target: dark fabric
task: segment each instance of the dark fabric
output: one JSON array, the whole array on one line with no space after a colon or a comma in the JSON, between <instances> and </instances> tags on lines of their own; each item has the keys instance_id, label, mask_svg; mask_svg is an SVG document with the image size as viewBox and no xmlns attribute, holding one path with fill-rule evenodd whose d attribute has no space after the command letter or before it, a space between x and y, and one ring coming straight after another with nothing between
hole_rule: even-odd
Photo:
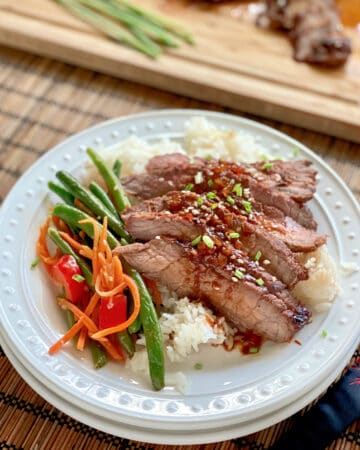
<instances>
[{"instance_id":1,"label":"dark fabric","mask_svg":"<svg viewBox=\"0 0 360 450\"><path fill-rule=\"evenodd\" d=\"M313 408L302 416L297 416L293 429L287 433L273 446L268 450L320 450L325 448L344 431L350 425L356 420L360 418L360 360L355 365L349 369L339 382L332 387L319 401Z\"/></svg>"}]
</instances>

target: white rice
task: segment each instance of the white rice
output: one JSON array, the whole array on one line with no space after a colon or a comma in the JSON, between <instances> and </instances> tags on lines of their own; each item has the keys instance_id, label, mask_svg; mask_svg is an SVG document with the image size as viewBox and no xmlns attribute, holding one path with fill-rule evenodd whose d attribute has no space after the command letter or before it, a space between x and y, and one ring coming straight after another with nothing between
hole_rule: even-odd
<instances>
[{"instance_id":1,"label":"white rice","mask_svg":"<svg viewBox=\"0 0 360 450\"><path fill-rule=\"evenodd\" d=\"M203 117L194 117L186 124L183 144L165 139L155 143L150 143L135 136L131 137L108 150L104 150L103 155L111 165L118 157L123 163L122 171L124 175L142 172L148 160L153 156L170 153L178 152L195 156L206 157L209 153L212 157L239 162L252 162L274 157L268 150L257 142L253 136L245 132L220 129ZM200 303L191 302L186 298L178 299L172 293L163 293L164 310L160 319L160 323L163 335L166 358L168 362L179 362L185 360L192 352L198 352L201 346L205 344L222 344L227 340L231 340L235 331L222 319L216 319L217 326L211 326L210 322L215 319L214 314ZM337 275L335 265L325 246L309 254L299 255L299 261L309 269L309 279L298 283L294 290L296 297L316 312L326 311L334 300L338 292ZM127 361L127 366L133 371L143 373L148 370L147 354L145 350L144 338L142 336L137 342L139 350L132 359ZM167 379L167 384L175 384L181 392L184 388L184 377L182 373L178 373L171 378Z\"/></svg>"}]
</instances>

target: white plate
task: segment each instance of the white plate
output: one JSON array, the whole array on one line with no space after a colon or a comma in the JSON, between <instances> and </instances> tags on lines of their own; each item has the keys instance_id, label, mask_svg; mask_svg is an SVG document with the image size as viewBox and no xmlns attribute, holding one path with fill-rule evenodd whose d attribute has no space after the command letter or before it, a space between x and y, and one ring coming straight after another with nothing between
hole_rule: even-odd
<instances>
[{"instance_id":1,"label":"white plate","mask_svg":"<svg viewBox=\"0 0 360 450\"><path fill-rule=\"evenodd\" d=\"M341 373L341 367L345 366L351 357L357 345L346 355L336 370L323 380L311 391L295 402L291 403L287 406L262 417L242 423L232 425L227 427L213 428L205 430L191 430L191 434L185 430L153 430L124 424L93 414L88 410L83 410L72 403L66 401L47 388L38 377L28 371L12 352L3 339L2 344L4 350L11 363L23 379L39 394L50 403L73 418L102 431L121 437L134 440L166 445L187 445L204 444L237 438L251 434L271 426L289 417L297 412L320 396L324 391Z\"/></svg>"},{"instance_id":2,"label":"white plate","mask_svg":"<svg viewBox=\"0 0 360 450\"><path fill-rule=\"evenodd\" d=\"M305 327L296 337L304 344L266 344L258 356L243 357L236 352L228 353L219 348L201 352L189 361L186 369L189 382L189 389L183 396L170 387L157 393L119 365L110 364L100 371L95 371L87 357L81 358L70 347L51 358L46 349L66 330L62 315L55 303L52 285L41 270L30 271L30 265L35 255L35 243L39 227L48 212L47 183L60 168L76 172L84 163L86 146L92 146L98 149L110 146L133 133L153 141L162 137L181 138L185 122L193 115L204 115L217 125L250 133L263 145L275 150L279 156L290 156L295 145L300 151L300 156L311 160L320 173L320 181L318 191L311 205L319 224L321 232L328 232L331 236L329 247L335 261L360 262L356 239L360 233L360 213L357 203L345 185L324 162L301 144L274 130L256 123L229 115L199 111L166 110L110 121L85 131L65 141L43 157L23 175L4 202L0 215L0 228L2 232L0 251L0 321L3 333L15 355L31 373L37 373L46 380L46 386L60 398L86 411L91 409L96 415L124 424L151 429L180 431L227 427L261 417L287 406L313 390L324 379L345 364L344 357L352 349L360 331L360 305L357 301L360 281L358 272L341 281L342 292L328 314L314 316L313 323ZM204 370L194 371L191 366L198 361L203 362ZM329 331L326 339L320 335L323 329Z\"/></svg>"}]
</instances>

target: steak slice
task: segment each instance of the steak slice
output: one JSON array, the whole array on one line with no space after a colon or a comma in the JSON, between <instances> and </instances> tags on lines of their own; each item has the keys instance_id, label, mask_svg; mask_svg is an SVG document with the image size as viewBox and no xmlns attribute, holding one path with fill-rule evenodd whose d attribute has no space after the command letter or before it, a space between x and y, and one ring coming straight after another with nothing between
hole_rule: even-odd
<instances>
[{"instance_id":1,"label":"steak slice","mask_svg":"<svg viewBox=\"0 0 360 450\"><path fill-rule=\"evenodd\" d=\"M172 239L163 238L152 240L145 244L133 244L115 249L132 267L149 278L160 282L181 296L186 296L204 301L242 331L250 330L263 337L277 342L288 342L296 332L310 320L310 312L295 301L291 294L281 282L275 281L262 269L247 259L238 251L234 250L232 254L236 257L236 264L227 262L221 265L213 260L219 258L218 252L202 255L200 249L196 250L189 246ZM235 266L237 271L245 270L243 279L239 279L233 276ZM204 252L210 252L206 247Z\"/></svg>"},{"instance_id":2,"label":"steak slice","mask_svg":"<svg viewBox=\"0 0 360 450\"><path fill-rule=\"evenodd\" d=\"M272 169L262 170L258 163L254 164L238 164L216 160L206 161L196 157L192 162L187 156L180 154L173 154L152 158L147 167L148 172L121 179L124 187L133 200L137 201L156 197L175 190L182 190L187 186L192 186L196 192L202 193L210 190L208 183L213 183L211 190L226 191L231 187L231 183L239 183L250 190L250 195L262 210L266 206L274 208L280 211L283 217L289 216L305 227L311 229L316 229L317 225L313 218L311 211L301 203L312 198L316 184L316 171L310 169L308 163L300 161L289 162L275 161L266 165ZM196 184L195 178L200 174L202 181ZM293 165L293 173L290 172Z\"/></svg>"},{"instance_id":3,"label":"steak slice","mask_svg":"<svg viewBox=\"0 0 360 450\"><path fill-rule=\"evenodd\" d=\"M172 237L185 242L190 242L198 236L205 234L217 235L220 240L229 240L229 233L234 232L240 233L235 242L254 259L260 254L258 258L260 264L266 265L266 269L287 285L291 287L308 276L307 270L299 263L287 244L291 244L298 251L300 246L311 252L326 241L326 236L320 236L314 231L305 229L294 222L267 219L259 214L252 214L251 220L248 214L242 214L240 210L235 211L230 205L221 204L215 210L211 208L217 204L203 196L190 192L171 192L163 196L145 201L127 210L122 216L128 231L134 238L147 241L158 236L165 236Z\"/></svg>"},{"instance_id":4,"label":"steak slice","mask_svg":"<svg viewBox=\"0 0 360 450\"><path fill-rule=\"evenodd\" d=\"M282 28L289 31L291 40L294 48L294 58L298 61L303 61L328 66L337 66L343 64L347 59L351 52L351 43L349 39L344 36L337 8L334 0L266 0L266 10L258 19L259 25L269 26L275 28Z\"/></svg>"}]
</instances>

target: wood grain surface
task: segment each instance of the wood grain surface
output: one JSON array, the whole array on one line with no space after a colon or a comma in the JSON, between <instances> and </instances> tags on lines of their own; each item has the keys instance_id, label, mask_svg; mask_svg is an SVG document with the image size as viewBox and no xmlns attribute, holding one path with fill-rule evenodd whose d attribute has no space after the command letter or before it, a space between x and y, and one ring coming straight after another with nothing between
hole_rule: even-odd
<instances>
[{"instance_id":1,"label":"wood grain surface","mask_svg":"<svg viewBox=\"0 0 360 450\"><path fill-rule=\"evenodd\" d=\"M353 54L346 66L338 69L321 69L292 61L292 50L287 38L280 33L262 30L247 22L235 19L225 12L197 8L193 6L169 8L167 0L135 0L140 3L171 15L191 30L196 40L196 46L182 45L179 49L167 51L161 58L155 61L112 42L69 14L51 0L28 0L24 3L11 0L0 0L0 43L75 64L124 79L138 82L165 90L237 109L354 141L360 143L360 34L353 30L346 30L353 43Z\"/></svg>"},{"instance_id":2,"label":"wood grain surface","mask_svg":"<svg viewBox=\"0 0 360 450\"><path fill-rule=\"evenodd\" d=\"M193 108L222 111L258 120L290 135L314 150L341 175L356 197L360 201L360 146L351 142L304 130L277 122L265 120L233 110L171 94L54 61L0 47L0 201L2 201L20 176L43 154L70 135L107 119L150 110L166 108ZM118 449L145 450L185 450L191 448L195 450L267 450L287 430L295 423L293 417L257 433L237 439L205 445L185 446L153 445L112 436L80 423L53 407L27 385L12 367L4 352L0 349L0 448L12 450L113 450ZM360 422L358 421L329 446L327 450L355 450L360 448ZM358 352L353 360L360 357Z\"/></svg>"}]
</instances>

